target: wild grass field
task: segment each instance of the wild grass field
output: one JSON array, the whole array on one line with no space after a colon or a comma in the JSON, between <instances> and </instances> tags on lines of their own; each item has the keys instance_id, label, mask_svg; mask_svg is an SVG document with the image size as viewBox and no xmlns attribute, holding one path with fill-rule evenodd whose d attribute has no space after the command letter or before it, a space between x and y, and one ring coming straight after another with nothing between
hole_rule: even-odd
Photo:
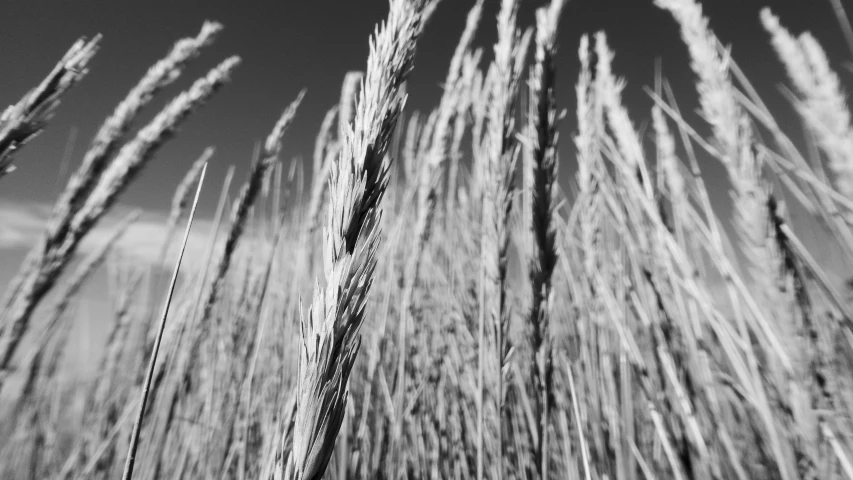
<instances>
[{"instance_id":1,"label":"wild grass field","mask_svg":"<svg viewBox=\"0 0 853 480\"><path fill-rule=\"evenodd\" d=\"M500 0L498 17L483 16L484 0L473 0L434 110L417 112L406 107L406 78L418 75L418 41L432 16L443 14L438 0L389 0L388 17L376 24L364 69L348 73L318 132L313 153L302 164L280 155L306 92L297 93L256 150L247 179L205 173L216 154L208 148L182 179L162 179L175 189L156 266L125 258L117 248L142 212L127 213L94 251L80 246L117 209L123 194L196 111L226 86L241 59L228 57L143 122L139 120L162 91L217 38L223 25L207 21L197 35L180 40L131 89L92 137L25 260L5 291L0 322L0 478L19 479L555 479L853 479L853 308L844 279L853 277L853 122L846 92L853 77L849 64L833 62L813 34L791 30L768 8L759 17L787 77L777 79L787 100L782 113L756 89L738 65L737 49L719 41L697 0L646 0L671 15L694 75L695 91L675 92L663 74L644 89L655 105L650 111L630 111L622 99L625 85L604 32L557 31L567 0L543 0L531 26L518 21L519 0ZM17 152L49 125L61 99L83 81L103 39L96 37L76 42L46 78L0 116L0 190L26 171L16 168ZM68 363L81 291L97 271L105 272L109 287L98 291L109 308L105 345L80 353L95 375L78 377ZM221 191L201 262L179 262L194 216L198 189ZM831 4L853 59L853 31L841 0L821 0ZM572 79L555 69L560 56L576 57L581 73ZM690 95L698 101L700 118L684 112L676 99ZM478 28L497 31L495 45L478 45ZM730 195L726 208L713 205L711 191ZM796 137L778 119L794 112ZM721 167L726 177L710 182L703 171ZM559 136L560 124L576 124L571 136ZM576 172L564 183L560 171Z\"/></svg>"}]
</instances>

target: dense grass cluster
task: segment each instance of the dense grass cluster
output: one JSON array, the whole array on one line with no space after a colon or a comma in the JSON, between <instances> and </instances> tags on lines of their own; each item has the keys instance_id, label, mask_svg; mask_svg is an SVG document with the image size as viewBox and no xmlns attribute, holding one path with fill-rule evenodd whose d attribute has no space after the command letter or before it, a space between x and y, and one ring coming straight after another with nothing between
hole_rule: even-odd
<instances>
[{"instance_id":1,"label":"dense grass cluster","mask_svg":"<svg viewBox=\"0 0 853 480\"><path fill-rule=\"evenodd\" d=\"M227 58L133 132L139 113L220 33L221 25L207 22L196 37L182 40L144 76L101 126L59 200L43 233L7 290L0 315L0 478L130 478L125 459L132 451L136 479L504 478L637 479L853 479L853 313L838 275L853 268L853 124L843 81L812 34L795 35L767 8L760 15L769 40L788 74L789 98L802 122L806 143L790 138L711 29L697 0L647 0L672 14L690 58L704 125L691 125L681 113L669 84L661 77L646 91L655 102L651 112L628 111L604 31L580 38L578 79L559 77L555 60L577 41L557 29L567 0L544 1L530 27L517 24L518 0L501 0L493 56L475 43L477 29L494 28L482 14L484 0L474 0L434 112L406 111L406 77L417 74L417 42L436 6L437 0L390 0L388 17L374 31L364 72L349 72L317 135L310 168L279 158L305 93L299 91L260 146L228 215L233 168L225 178L204 263L182 267L163 333L158 315L164 292L162 269L174 262L176 237L213 149L206 150L176 188L159 265L134 264L113 248L139 213L127 216L97 251L82 259L77 248L180 125L225 84L240 59ZM45 127L61 96L83 78L100 39L77 42L44 82L0 116L0 180L11 182L15 151ZM98 374L90 379L71 381L63 361L81 285L102 265L110 277L112 314L107 344L92 357ZM731 219L713 207L699 163L720 163L731 195ZM566 114L560 95L573 83L577 104L573 139L557 135ZM803 211L821 240L816 248L801 239L789 216ZM833 265L821 265L812 250L830 245L840 253ZM576 170L570 186L558 184L560 169ZM572 141L573 158L560 158L560 142ZM834 0L843 31L850 32L842 5ZM641 135L634 122L649 117L651 130ZM130 434L139 415L139 444ZM155 344L160 354L146 371Z\"/></svg>"}]
</instances>

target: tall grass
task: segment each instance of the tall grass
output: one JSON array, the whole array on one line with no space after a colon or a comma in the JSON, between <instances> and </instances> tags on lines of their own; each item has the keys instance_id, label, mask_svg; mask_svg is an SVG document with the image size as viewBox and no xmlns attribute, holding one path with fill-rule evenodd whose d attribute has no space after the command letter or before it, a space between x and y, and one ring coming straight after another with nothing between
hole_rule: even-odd
<instances>
[{"instance_id":1,"label":"tall grass","mask_svg":"<svg viewBox=\"0 0 853 480\"><path fill-rule=\"evenodd\" d=\"M555 226L558 153L558 117L556 91L556 33L565 1L553 0L549 6L540 8L537 13L535 65L530 80L530 105L528 138L532 167L530 189L532 193L532 258L529 270L532 294L529 318L532 390L531 398L537 422L534 436L532 454L536 473L539 478L550 478L550 455L549 442L551 423L551 408L553 401L553 361L551 331L552 280L557 261L556 230Z\"/></svg>"},{"instance_id":2,"label":"tall grass","mask_svg":"<svg viewBox=\"0 0 853 480\"><path fill-rule=\"evenodd\" d=\"M849 82L814 35L786 30L784 19L765 9L759 18L787 76L780 107L739 69L737 49L724 46L696 0L652 0L675 20L696 85L671 85L661 71L645 90L654 105L649 113L625 104L627 82L605 32L560 32L564 0L541 1L534 26L520 25L517 0L473 1L432 112L406 111L406 79L417 74L415 50L430 15L443 15L437 1L390 0L388 16L374 31L365 70L347 74L319 128L309 164L283 162L284 131L301 119L302 93L285 111L251 161L247 180L234 198L229 191L234 167L227 172L206 250L177 275L168 326L161 334L151 307L159 298L158 269L130 258L120 237L136 216L121 221L103 245L83 258L81 245L183 120L223 84L238 61L228 58L180 95L134 135L129 132L140 111L220 32L220 25L207 22L197 37L181 40L140 82L101 127L6 296L0 330L0 478L119 478L133 435L133 413L141 412L133 478L324 478L739 479L853 478L853 321L847 281L853 271ZM106 344L83 353L71 350L91 294L85 281L101 273L107 276ZM198 170L193 167L177 185L171 212L161 216L166 239L154 266L167 264L172 234ZM580 68L575 82L576 112L566 116L568 72L556 71L557 58L576 48ZM490 7L497 13L495 55L484 55L478 33ZM675 98L696 96L702 120L693 123ZM92 363L95 375L81 375L69 360L72 353ZM793 112L802 121L802 136L780 120ZM730 191L730 205L718 205L714 190ZM156 366L146 371L153 346L160 345ZM702 173L716 161L725 178ZM844 6L831 0L846 33ZM43 117L20 117L23 122L43 127ZM560 141L571 130L572 148ZM195 165L218 160L206 154Z\"/></svg>"},{"instance_id":3,"label":"tall grass","mask_svg":"<svg viewBox=\"0 0 853 480\"><path fill-rule=\"evenodd\" d=\"M23 335L28 330L30 317L40 301L53 286L75 252L81 240L95 225L161 145L174 135L179 125L221 87L239 62L237 57L229 58L193 84L190 89L175 98L131 140L116 151L119 142L136 115L158 90L175 79L180 73L181 67L205 45L220 28L217 24L206 23L198 38L179 41L167 57L153 67L107 120L98 132L79 169L71 179L56 205L51 221L12 284L6 296L2 313L3 325L0 334L0 368L6 369Z\"/></svg>"}]
</instances>

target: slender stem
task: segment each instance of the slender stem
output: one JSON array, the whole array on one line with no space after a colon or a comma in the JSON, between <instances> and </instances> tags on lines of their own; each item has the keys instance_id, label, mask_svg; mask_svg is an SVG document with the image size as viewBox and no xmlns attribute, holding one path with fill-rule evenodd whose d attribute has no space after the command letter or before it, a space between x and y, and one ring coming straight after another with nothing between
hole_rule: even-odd
<instances>
[{"instance_id":1,"label":"slender stem","mask_svg":"<svg viewBox=\"0 0 853 480\"><path fill-rule=\"evenodd\" d=\"M566 361L566 371L570 389L570 393L572 400L573 411L575 416L576 425L578 430L578 435L583 463L585 480L591 480L591 477L589 463L589 458L586 443L584 436L582 423L574 384L572 368L570 363Z\"/></svg>"},{"instance_id":2,"label":"slender stem","mask_svg":"<svg viewBox=\"0 0 853 480\"><path fill-rule=\"evenodd\" d=\"M844 35L852 56L853 54L853 28L851 28L851 24L844 7L840 0L830 0L830 2L837 18L840 27Z\"/></svg>"},{"instance_id":3,"label":"slender stem","mask_svg":"<svg viewBox=\"0 0 853 480\"><path fill-rule=\"evenodd\" d=\"M147 399L153 378L156 361L165 328L170 305L174 292L180 267L188 239L207 168L207 163L205 163L199 181L182 244L180 254L177 260L171 281L169 291L165 303L157 335L151 355L142 392L138 413L133 429L122 480L132 480L134 463L139 440L141 427Z\"/></svg>"},{"instance_id":4,"label":"slender stem","mask_svg":"<svg viewBox=\"0 0 853 480\"><path fill-rule=\"evenodd\" d=\"M478 317L478 380L477 403L477 480L483 480L484 476L484 458L485 414L484 410L485 406L485 350L486 346L485 329L485 267L481 265L478 292L479 313Z\"/></svg>"}]
</instances>

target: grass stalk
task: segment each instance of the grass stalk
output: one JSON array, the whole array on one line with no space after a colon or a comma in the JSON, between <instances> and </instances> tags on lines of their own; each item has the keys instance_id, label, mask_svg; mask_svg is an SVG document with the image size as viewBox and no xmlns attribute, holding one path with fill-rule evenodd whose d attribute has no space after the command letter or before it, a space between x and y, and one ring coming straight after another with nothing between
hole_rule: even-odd
<instances>
[{"instance_id":1,"label":"grass stalk","mask_svg":"<svg viewBox=\"0 0 853 480\"><path fill-rule=\"evenodd\" d=\"M157 358L165 329L169 311L183 257L186 247L199 198L203 184L207 166L206 163L202 169L186 228L180 252L175 266L159 324L158 331L152 351L141 393L137 416L134 424L122 479L131 480L133 476L134 465L137 451L145 408L154 375Z\"/></svg>"}]
</instances>

